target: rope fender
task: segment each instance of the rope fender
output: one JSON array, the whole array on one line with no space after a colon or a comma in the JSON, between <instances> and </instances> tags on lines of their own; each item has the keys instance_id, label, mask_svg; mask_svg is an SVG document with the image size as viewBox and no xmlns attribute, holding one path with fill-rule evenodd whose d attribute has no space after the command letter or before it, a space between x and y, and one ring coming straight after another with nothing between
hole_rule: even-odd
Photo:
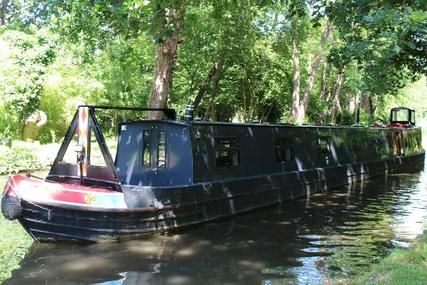
<instances>
[{"instance_id":1,"label":"rope fender","mask_svg":"<svg viewBox=\"0 0 427 285\"><path fill-rule=\"evenodd\" d=\"M22 213L22 209L21 200L19 197L7 195L2 197L1 204L1 211L4 217L9 220L14 220L20 217Z\"/></svg>"}]
</instances>

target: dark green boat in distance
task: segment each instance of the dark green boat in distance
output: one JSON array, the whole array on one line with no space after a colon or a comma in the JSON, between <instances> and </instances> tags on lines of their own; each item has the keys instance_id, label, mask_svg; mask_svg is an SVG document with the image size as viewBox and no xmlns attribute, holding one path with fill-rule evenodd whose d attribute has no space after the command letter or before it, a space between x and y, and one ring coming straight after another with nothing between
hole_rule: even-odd
<instances>
[{"instance_id":1,"label":"dark green boat in distance","mask_svg":"<svg viewBox=\"0 0 427 285\"><path fill-rule=\"evenodd\" d=\"M129 239L202 223L273 205L287 200L306 196L360 180L384 174L418 170L423 167L425 153L421 145L421 129L415 126L415 111L407 108L396 108L391 110L389 125L367 127L351 126L299 126L272 124L210 122L193 120L190 110L184 120L176 120L175 112L170 109L158 109L117 108L98 106L80 106L73 120L50 172L46 180L18 175L10 178L5 188L2 200L2 211L7 219L17 219L33 238L40 241L97 241ZM118 144L115 160L111 156L94 113L103 109L123 109L164 112L167 120L142 120L121 122L118 127ZM95 162L91 154L96 147L102 152L103 163Z\"/></svg>"}]
</instances>

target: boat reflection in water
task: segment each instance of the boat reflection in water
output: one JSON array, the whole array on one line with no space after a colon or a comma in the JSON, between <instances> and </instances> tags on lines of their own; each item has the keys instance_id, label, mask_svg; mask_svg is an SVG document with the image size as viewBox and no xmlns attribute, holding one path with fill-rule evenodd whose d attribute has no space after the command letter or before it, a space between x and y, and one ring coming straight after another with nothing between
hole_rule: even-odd
<instances>
[{"instance_id":1,"label":"boat reflection in water","mask_svg":"<svg viewBox=\"0 0 427 285\"><path fill-rule=\"evenodd\" d=\"M422 232L422 224L427 216L427 175L418 173L387 176L356 184L306 198L287 202L271 209L260 211L221 222L207 224L184 232L125 242L83 245L40 244L36 243L6 284L285 284L317 284L333 278L342 278L366 269L379 258L383 257L394 246L403 246Z\"/></svg>"}]
</instances>

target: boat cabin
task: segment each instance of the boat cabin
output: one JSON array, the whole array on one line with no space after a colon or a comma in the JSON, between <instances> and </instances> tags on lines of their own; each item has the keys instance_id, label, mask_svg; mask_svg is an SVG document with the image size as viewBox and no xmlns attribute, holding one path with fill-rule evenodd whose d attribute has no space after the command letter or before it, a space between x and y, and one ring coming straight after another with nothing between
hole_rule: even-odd
<instances>
[{"instance_id":1,"label":"boat cabin","mask_svg":"<svg viewBox=\"0 0 427 285\"><path fill-rule=\"evenodd\" d=\"M118 127L117 150L113 160L95 116L96 106L81 106L76 113L47 179L56 181L106 187L120 191L122 186L172 187L214 182L264 175L268 176L288 172L297 172L312 169L353 164L357 162L380 160L392 157L415 154L421 151L421 131L415 126L415 111L407 108L396 108L391 111L389 126L372 128L362 127L298 126L274 124L245 123L241 124L187 120L177 121L172 110L166 108L167 120L144 120L121 122ZM95 160L95 152L100 153Z\"/></svg>"},{"instance_id":2,"label":"boat cabin","mask_svg":"<svg viewBox=\"0 0 427 285\"><path fill-rule=\"evenodd\" d=\"M415 110L404 107L399 107L391 109L390 114L390 125L398 125L398 124L406 126L415 126Z\"/></svg>"}]
</instances>

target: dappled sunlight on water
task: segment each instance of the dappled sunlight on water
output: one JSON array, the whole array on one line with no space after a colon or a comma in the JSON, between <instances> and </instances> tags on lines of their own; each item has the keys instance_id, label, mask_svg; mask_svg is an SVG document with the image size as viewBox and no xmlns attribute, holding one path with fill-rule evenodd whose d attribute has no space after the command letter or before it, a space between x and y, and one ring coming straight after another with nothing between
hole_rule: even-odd
<instances>
[{"instance_id":1,"label":"dappled sunlight on water","mask_svg":"<svg viewBox=\"0 0 427 285\"><path fill-rule=\"evenodd\" d=\"M23 261L19 270L14 271L13 276L6 284L264 284L317 284L337 278L341 279L367 269L373 263L388 253L394 246L405 246L423 231L423 224L427 217L427 175L423 173L392 175L340 188L325 194L314 194L310 197L288 202L273 208L244 215L220 222L207 224L196 228L169 235L161 235L141 240L117 243L82 245L35 244Z\"/></svg>"}]
</instances>

